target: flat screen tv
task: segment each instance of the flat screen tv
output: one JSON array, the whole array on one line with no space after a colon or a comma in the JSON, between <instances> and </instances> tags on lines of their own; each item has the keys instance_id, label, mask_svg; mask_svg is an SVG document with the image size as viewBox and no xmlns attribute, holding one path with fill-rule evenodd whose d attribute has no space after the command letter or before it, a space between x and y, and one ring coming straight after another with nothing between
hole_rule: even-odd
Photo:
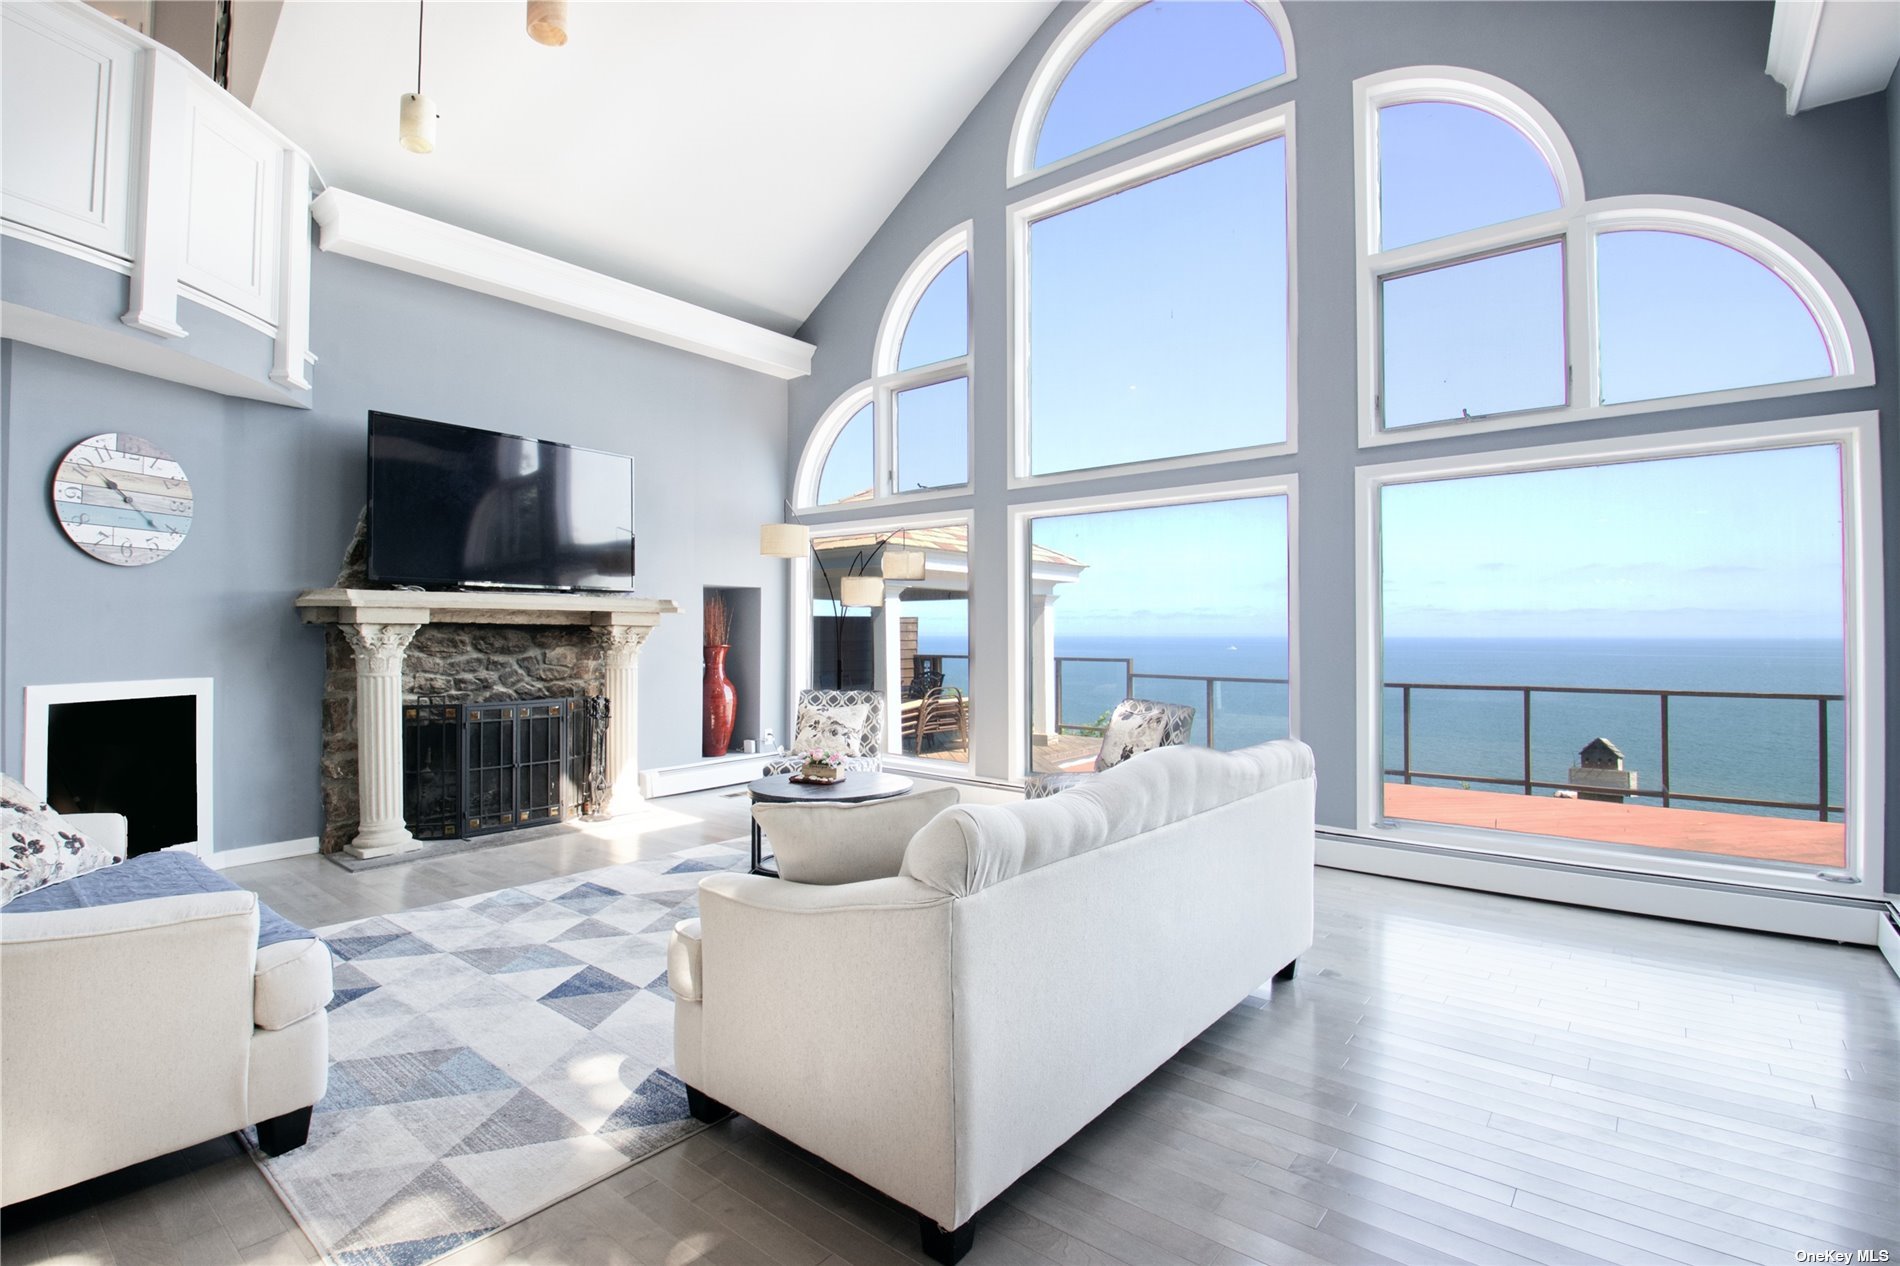
<instances>
[{"instance_id":1,"label":"flat screen tv","mask_svg":"<svg viewBox=\"0 0 1900 1266\"><path fill-rule=\"evenodd\" d=\"M372 410L368 428L368 575L373 582L431 587L486 586L549 590L632 591L635 573L633 461L631 457Z\"/></svg>"}]
</instances>

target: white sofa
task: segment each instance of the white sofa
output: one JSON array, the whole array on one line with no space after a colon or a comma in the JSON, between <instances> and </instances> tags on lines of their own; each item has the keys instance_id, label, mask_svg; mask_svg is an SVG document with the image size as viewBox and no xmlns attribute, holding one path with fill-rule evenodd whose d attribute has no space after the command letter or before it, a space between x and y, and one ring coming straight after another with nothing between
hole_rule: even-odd
<instances>
[{"instance_id":1,"label":"white sofa","mask_svg":"<svg viewBox=\"0 0 1900 1266\"><path fill-rule=\"evenodd\" d=\"M911 837L898 874L828 887L729 873L701 881L699 918L680 925L669 944L670 985L676 996L676 1062L696 1115L709 1120L735 1109L918 1211L929 1255L953 1263L969 1246L975 1213L1270 977L1284 980L1312 939L1314 773L1310 749L1285 740L1226 754L1188 746L1149 751L1058 797L1012 804L947 808Z\"/></svg>"},{"instance_id":2,"label":"white sofa","mask_svg":"<svg viewBox=\"0 0 1900 1266\"><path fill-rule=\"evenodd\" d=\"M312 1109L326 1089L328 1060L327 1004L333 993L329 949L316 939L285 941L258 949L258 896L248 891L198 893L72 910L0 914L0 1204L10 1204L256 1124L261 1149L273 1155L304 1143ZM68 820L102 844L124 854L126 820L115 815L68 815Z\"/></svg>"}]
</instances>

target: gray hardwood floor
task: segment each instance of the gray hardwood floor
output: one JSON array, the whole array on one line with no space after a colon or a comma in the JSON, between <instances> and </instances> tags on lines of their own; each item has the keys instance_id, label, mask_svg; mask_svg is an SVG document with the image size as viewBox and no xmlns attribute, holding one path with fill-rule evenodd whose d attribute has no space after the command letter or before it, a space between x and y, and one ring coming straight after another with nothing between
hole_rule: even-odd
<instances>
[{"instance_id":1,"label":"gray hardwood floor","mask_svg":"<svg viewBox=\"0 0 1900 1266\"><path fill-rule=\"evenodd\" d=\"M1788 1263L1802 1251L1886 1249L1900 1262L1900 984L1872 951L1577 909L1333 871L1319 872L1317 941L1295 981L1271 987L1226 1016L982 1213L970 1266L1246 1266L1250 1263L1553 1263ZM534 1263L538 1266L890 1266L920 1262L912 1217L873 1191L744 1119L736 1117L445 1260L453 1266ZM309 1262L313 1253L249 1163L223 1140L9 1210L0 1223L0 1255L11 1264ZM289 916L317 926L737 836L745 827L744 801L712 794L664 802L623 828L353 875L311 858L229 871Z\"/></svg>"}]
</instances>

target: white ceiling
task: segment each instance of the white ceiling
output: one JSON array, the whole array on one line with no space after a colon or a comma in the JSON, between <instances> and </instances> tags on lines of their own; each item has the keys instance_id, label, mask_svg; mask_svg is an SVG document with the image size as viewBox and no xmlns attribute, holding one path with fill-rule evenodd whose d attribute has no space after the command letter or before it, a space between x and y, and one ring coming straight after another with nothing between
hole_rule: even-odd
<instances>
[{"instance_id":1,"label":"white ceiling","mask_svg":"<svg viewBox=\"0 0 1900 1266\"><path fill-rule=\"evenodd\" d=\"M397 141L398 98L415 87L417 7L412 3L291 0L282 11L252 106L310 153L326 182L788 333L803 322L1052 8L1052 0L831 3L816 2L575 3L565 48L544 48L525 36L522 2L427 4L423 86L441 113L436 152L412 156Z\"/></svg>"}]
</instances>

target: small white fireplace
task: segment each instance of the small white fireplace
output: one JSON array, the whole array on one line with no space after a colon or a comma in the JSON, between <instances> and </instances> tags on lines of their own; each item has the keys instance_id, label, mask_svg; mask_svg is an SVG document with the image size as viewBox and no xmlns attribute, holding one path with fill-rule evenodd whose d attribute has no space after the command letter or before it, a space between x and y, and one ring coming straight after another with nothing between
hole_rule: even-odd
<instances>
[{"instance_id":1,"label":"small white fireplace","mask_svg":"<svg viewBox=\"0 0 1900 1266\"><path fill-rule=\"evenodd\" d=\"M211 853L213 839L212 678L185 678L119 682L96 682L27 686L25 692L23 781L63 812L119 812L128 818L131 849L140 852L176 844L201 855Z\"/></svg>"}]
</instances>

